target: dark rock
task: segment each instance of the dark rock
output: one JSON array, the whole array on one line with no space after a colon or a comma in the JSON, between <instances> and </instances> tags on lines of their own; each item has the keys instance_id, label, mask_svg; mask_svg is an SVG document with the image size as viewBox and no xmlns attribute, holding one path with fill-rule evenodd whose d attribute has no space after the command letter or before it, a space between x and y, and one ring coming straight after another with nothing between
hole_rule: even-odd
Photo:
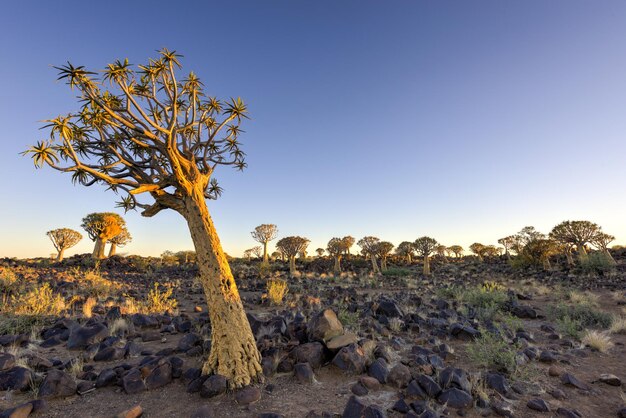
<instances>
[{"instance_id":1,"label":"dark rock","mask_svg":"<svg viewBox=\"0 0 626 418\"><path fill-rule=\"evenodd\" d=\"M312 383L314 380L314 374L310 364L308 363L299 363L294 365L294 374L297 379L300 383Z\"/></svg>"},{"instance_id":2,"label":"dark rock","mask_svg":"<svg viewBox=\"0 0 626 418\"><path fill-rule=\"evenodd\" d=\"M583 390L590 390L590 388L586 383L582 382L579 380L573 375L569 373L564 373L561 377L561 381L564 385L569 386L570 386Z\"/></svg>"},{"instance_id":3,"label":"dark rock","mask_svg":"<svg viewBox=\"0 0 626 418\"><path fill-rule=\"evenodd\" d=\"M47 399L54 398L71 396L76 394L77 384L72 376L60 370L53 369L48 372L39 389L39 397Z\"/></svg>"},{"instance_id":4,"label":"dark rock","mask_svg":"<svg viewBox=\"0 0 626 418\"><path fill-rule=\"evenodd\" d=\"M358 374L360 374L364 372L366 365L366 359L363 351L358 344L351 344L351 345L344 347L337 353L332 361L333 365L343 371Z\"/></svg>"},{"instance_id":5,"label":"dark rock","mask_svg":"<svg viewBox=\"0 0 626 418\"><path fill-rule=\"evenodd\" d=\"M622 383L620 378L612 374L601 374L599 381L606 384L613 386L621 386L621 382Z\"/></svg>"},{"instance_id":6,"label":"dark rock","mask_svg":"<svg viewBox=\"0 0 626 418\"><path fill-rule=\"evenodd\" d=\"M411 373L408 367L402 364L398 364L389 371L387 378L387 382L391 385L398 388L403 388L407 387L412 378Z\"/></svg>"},{"instance_id":7,"label":"dark rock","mask_svg":"<svg viewBox=\"0 0 626 418\"><path fill-rule=\"evenodd\" d=\"M389 318L403 318L404 314L399 306L395 301L391 299L384 298L378 301L378 305L376 310L376 314L385 316Z\"/></svg>"},{"instance_id":8,"label":"dark rock","mask_svg":"<svg viewBox=\"0 0 626 418\"><path fill-rule=\"evenodd\" d=\"M344 331L343 326L332 309L325 309L324 311L320 312L309 321L307 328L308 337L310 341L319 341L326 342L330 340L331 338L342 335Z\"/></svg>"},{"instance_id":9,"label":"dark rock","mask_svg":"<svg viewBox=\"0 0 626 418\"><path fill-rule=\"evenodd\" d=\"M189 382L200 377L202 372L200 368L188 368L183 372L181 377L182 377L183 382Z\"/></svg>"},{"instance_id":10,"label":"dark rock","mask_svg":"<svg viewBox=\"0 0 626 418\"><path fill-rule=\"evenodd\" d=\"M545 350L540 353L539 357L539 361L541 362L548 363L553 363L557 361L557 359L556 355L549 351Z\"/></svg>"},{"instance_id":11,"label":"dark rock","mask_svg":"<svg viewBox=\"0 0 626 418\"><path fill-rule=\"evenodd\" d=\"M358 396L364 396L368 394L369 390L363 385L359 382L355 383L357 384L352 385L351 390L352 393Z\"/></svg>"},{"instance_id":12,"label":"dark rock","mask_svg":"<svg viewBox=\"0 0 626 418\"><path fill-rule=\"evenodd\" d=\"M325 362L324 346L318 342L312 342L297 346L292 352L293 357L297 363L302 363L306 362L310 364L312 368L320 368Z\"/></svg>"},{"instance_id":13,"label":"dark rock","mask_svg":"<svg viewBox=\"0 0 626 418\"><path fill-rule=\"evenodd\" d=\"M485 380L487 387L495 390L502 395L506 395L511 389L505 376L497 373L489 373L485 376Z\"/></svg>"},{"instance_id":14,"label":"dark rock","mask_svg":"<svg viewBox=\"0 0 626 418\"><path fill-rule=\"evenodd\" d=\"M407 398L414 399L420 399L424 400L428 399L428 395L416 380L412 380L409 384L406 389L406 394Z\"/></svg>"},{"instance_id":15,"label":"dark rock","mask_svg":"<svg viewBox=\"0 0 626 418\"><path fill-rule=\"evenodd\" d=\"M431 377L421 374L416 379L419 385L426 393L430 397L435 397L441 392L441 388L438 383L434 381Z\"/></svg>"},{"instance_id":16,"label":"dark rock","mask_svg":"<svg viewBox=\"0 0 626 418\"><path fill-rule=\"evenodd\" d=\"M367 406L355 396L351 396L348 401L343 411L342 418L364 418L364 412Z\"/></svg>"},{"instance_id":17,"label":"dark rock","mask_svg":"<svg viewBox=\"0 0 626 418\"><path fill-rule=\"evenodd\" d=\"M358 379L360 383L367 388L371 390L379 390L381 387L381 383L376 379L372 377L368 376L362 376Z\"/></svg>"},{"instance_id":18,"label":"dark rock","mask_svg":"<svg viewBox=\"0 0 626 418\"><path fill-rule=\"evenodd\" d=\"M67 344L67 348L71 350L76 349L83 349L90 345L98 342L105 338L109 335L109 331L106 325L102 323L96 323L89 326L77 326L71 329Z\"/></svg>"},{"instance_id":19,"label":"dark rock","mask_svg":"<svg viewBox=\"0 0 626 418\"><path fill-rule=\"evenodd\" d=\"M212 375L206 379L201 388L200 393L201 397L207 398L216 396L226 392L227 388L227 380L224 376L220 375Z\"/></svg>"},{"instance_id":20,"label":"dark rock","mask_svg":"<svg viewBox=\"0 0 626 418\"><path fill-rule=\"evenodd\" d=\"M97 352L93 359L95 361L113 361L118 360L124 358L126 352L125 348L111 347L107 347Z\"/></svg>"},{"instance_id":21,"label":"dark rock","mask_svg":"<svg viewBox=\"0 0 626 418\"><path fill-rule=\"evenodd\" d=\"M404 399L402 399L402 398L395 402L395 403L392 408L392 410L405 414L411 409Z\"/></svg>"},{"instance_id":22,"label":"dark rock","mask_svg":"<svg viewBox=\"0 0 626 418\"><path fill-rule=\"evenodd\" d=\"M294 363L293 359L285 358L278 363L277 368L277 372L280 373L289 373L293 372L294 367Z\"/></svg>"},{"instance_id":23,"label":"dark rock","mask_svg":"<svg viewBox=\"0 0 626 418\"><path fill-rule=\"evenodd\" d=\"M471 385L464 370L457 368L448 367L440 371L439 376L439 383L442 388L446 388L455 387L462 390L466 392L471 392Z\"/></svg>"},{"instance_id":24,"label":"dark rock","mask_svg":"<svg viewBox=\"0 0 626 418\"><path fill-rule=\"evenodd\" d=\"M366 418L386 418L386 415L384 411L380 406L376 405L370 405L365 408L365 409L363 413L363 417Z\"/></svg>"},{"instance_id":25,"label":"dark rock","mask_svg":"<svg viewBox=\"0 0 626 418\"><path fill-rule=\"evenodd\" d=\"M455 388L450 388L452 389L447 389L441 392L437 399L440 403L445 404L449 407L457 409L470 407L473 402L472 396L468 393L462 390Z\"/></svg>"},{"instance_id":26,"label":"dark rock","mask_svg":"<svg viewBox=\"0 0 626 418\"><path fill-rule=\"evenodd\" d=\"M134 394L142 392L146 390L146 387L139 369L131 369L122 379L122 386L125 392L129 394Z\"/></svg>"},{"instance_id":27,"label":"dark rock","mask_svg":"<svg viewBox=\"0 0 626 418\"><path fill-rule=\"evenodd\" d=\"M158 319L153 316L149 315L139 314L139 313L131 316L131 320L134 326L141 328L158 328L160 325Z\"/></svg>"},{"instance_id":28,"label":"dark rock","mask_svg":"<svg viewBox=\"0 0 626 418\"><path fill-rule=\"evenodd\" d=\"M336 350L349 345L357 343L359 339L357 335L353 333L346 333L332 338L326 342L326 347L330 350Z\"/></svg>"},{"instance_id":29,"label":"dark rock","mask_svg":"<svg viewBox=\"0 0 626 418\"><path fill-rule=\"evenodd\" d=\"M243 405L247 405L251 404L260 400L261 396L261 392L259 388L251 386L248 386L240 390L235 393L235 399L237 403Z\"/></svg>"},{"instance_id":30,"label":"dark rock","mask_svg":"<svg viewBox=\"0 0 626 418\"><path fill-rule=\"evenodd\" d=\"M532 398L534 399L530 399L527 403L527 407L533 410L535 410L541 412L548 412L550 411L550 407L543 399L539 398Z\"/></svg>"},{"instance_id":31,"label":"dark rock","mask_svg":"<svg viewBox=\"0 0 626 418\"><path fill-rule=\"evenodd\" d=\"M9 369L15 366L15 356L12 355L8 353L0 353L0 371L4 371Z\"/></svg>"},{"instance_id":32,"label":"dark rock","mask_svg":"<svg viewBox=\"0 0 626 418\"><path fill-rule=\"evenodd\" d=\"M554 388L548 391L548 392L553 398L558 399L563 399L567 398L566 394L562 390Z\"/></svg>"},{"instance_id":33,"label":"dark rock","mask_svg":"<svg viewBox=\"0 0 626 418\"><path fill-rule=\"evenodd\" d=\"M176 356L172 357L168 360L171 365L172 370L171 374L173 379L177 379L181 377L183 372L184 361L180 358Z\"/></svg>"},{"instance_id":34,"label":"dark rock","mask_svg":"<svg viewBox=\"0 0 626 418\"><path fill-rule=\"evenodd\" d=\"M565 408L559 407L556 412L558 416L564 417L567 418L582 418L582 414L576 410L567 409ZM624 416L619 418L626 418L626 414ZM625 412L626 412L626 408L624 408Z\"/></svg>"},{"instance_id":35,"label":"dark rock","mask_svg":"<svg viewBox=\"0 0 626 418\"><path fill-rule=\"evenodd\" d=\"M626 407L623 407L619 409L617 413L618 417L619 418L626 418Z\"/></svg>"},{"instance_id":36,"label":"dark rock","mask_svg":"<svg viewBox=\"0 0 626 418\"><path fill-rule=\"evenodd\" d=\"M465 326L459 323L455 323L450 326L450 334L455 337L459 339L468 341L480 337L480 332L474 328L469 326Z\"/></svg>"},{"instance_id":37,"label":"dark rock","mask_svg":"<svg viewBox=\"0 0 626 418\"><path fill-rule=\"evenodd\" d=\"M368 371L368 375L378 380L382 384L386 384L389 372L387 364L382 358L379 358L370 364Z\"/></svg>"},{"instance_id":38,"label":"dark rock","mask_svg":"<svg viewBox=\"0 0 626 418\"><path fill-rule=\"evenodd\" d=\"M80 395L82 395L90 392L96 388L95 383L94 381L81 380L77 380L77 387L76 392Z\"/></svg>"},{"instance_id":39,"label":"dark rock","mask_svg":"<svg viewBox=\"0 0 626 418\"><path fill-rule=\"evenodd\" d=\"M537 313L531 306L518 304L520 305L515 305L511 308L510 312L515 316L519 318L532 319L536 319L538 315L537 314Z\"/></svg>"},{"instance_id":40,"label":"dark rock","mask_svg":"<svg viewBox=\"0 0 626 418\"><path fill-rule=\"evenodd\" d=\"M172 367L170 361L162 361L157 364L150 372L145 378L145 384L147 389L150 390L167 385L172 381Z\"/></svg>"},{"instance_id":41,"label":"dark rock","mask_svg":"<svg viewBox=\"0 0 626 418\"><path fill-rule=\"evenodd\" d=\"M201 337L194 333L190 333L183 336L179 341L177 348L178 351L182 352L186 352L196 346L200 345L202 341Z\"/></svg>"},{"instance_id":42,"label":"dark rock","mask_svg":"<svg viewBox=\"0 0 626 418\"><path fill-rule=\"evenodd\" d=\"M141 334L141 338L143 342L159 341L161 338L161 333L157 330L149 330L147 331L146 331Z\"/></svg>"},{"instance_id":43,"label":"dark rock","mask_svg":"<svg viewBox=\"0 0 626 418\"><path fill-rule=\"evenodd\" d=\"M97 388L109 386L114 384L117 380L117 375L113 369L105 369L100 372L94 386L98 387Z\"/></svg>"},{"instance_id":44,"label":"dark rock","mask_svg":"<svg viewBox=\"0 0 626 418\"><path fill-rule=\"evenodd\" d=\"M187 392L190 393L196 393L200 391L204 383L208 377L209 376L203 375L205 376L200 376L190 381L187 386Z\"/></svg>"}]
</instances>

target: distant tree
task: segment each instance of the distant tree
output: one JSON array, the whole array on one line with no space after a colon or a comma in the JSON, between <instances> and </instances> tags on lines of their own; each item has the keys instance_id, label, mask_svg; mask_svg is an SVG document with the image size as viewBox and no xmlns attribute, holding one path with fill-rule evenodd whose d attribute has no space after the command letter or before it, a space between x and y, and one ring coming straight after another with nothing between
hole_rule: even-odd
<instances>
[{"instance_id":1,"label":"distant tree","mask_svg":"<svg viewBox=\"0 0 626 418\"><path fill-rule=\"evenodd\" d=\"M326 250L322 248L318 248L315 250L318 256L318 257L322 257L324 255L325 251Z\"/></svg>"},{"instance_id":2,"label":"distant tree","mask_svg":"<svg viewBox=\"0 0 626 418\"><path fill-rule=\"evenodd\" d=\"M246 258L248 262L249 260L250 262L253 253L253 249L252 248L250 249L246 249L243 254L244 258Z\"/></svg>"},{"instance_id":3,"label":"distant tree","mask_svg":"<svg viewBox=\"0 0 626 418\"><path fill-rule=\"evenodd\" d=\"M299 258L302 260L306 260L308 256L307 253L308 255L306 248L302 250L298 253Z\"/></svg>"},{"instance_id":4,"label":"distant tree","mask_svg":"<svg viewBox=\"0 0 626 418\"><path fill-rule=\"evenodd\" d=\"M266 263L268 262L268 255L267 250L268 242L275 239L278 231L277 226L273 224L263 224L256 227L254 231L251 232L252 238L263 245L263 262Z\"/></svg>"},{"instance_id":5,"label":"distant tree","mask_svg":"<svg viewBox=\"0 0 626 418\"><path fill-rule=\"evenodd\" d=\"M27 151L38 167L47 165L59 171L71 173L73 180L87 186L101 184L125 195L119 205L125 209L141 208L143 216L150 217L166 209L172 209L185 218L198 256L199 279L203 286L208 305L211 325L211 349L202 371L204 375L215 373L225 377L231 388L244 386L262 378L261 358L241 301L237 287L209 212L206 200L217 198L222 192L214 176L217 167L230 166L243 170L246 166L238 138L242 120L247 118L247 107L240 98L223 102L207 94L200 79L192 72L185 76L180 74L180 55L164 48L159 53L159 57L136 69L125 60L112 62L101 72L95 73L69 63L59 69L59 78L77 91L79 107L76 111L49 121L50 141L41 141Z\"/></svg>"},{"instance_id":6,"label":"distant tree","mask_svg":"<svg viewBox=\"0 0 626 418\"><path fill-rule=\"evenodd\" d=\"M550 257L555 254L557 251L556 241L542 237L538 238L533 238L527 242L525 246L522 249L519 255L529 262L540 265L547 271L551 269Z\"/></svg>"},{"instance_id":7,"label":"distant tree","mask_svg":"<svg viewBox=\"0 0 626 418\"><path fill-rule=\"evenodd\" d=\"M105 212L101 213L93 213L89 214L83 218L81 226L88 234L91 240L96 242L92 256L95 259L104 259L105 257L104 252L106 243L119 234L125 227L125 221L121 216L115 213Z\"/></svg>"},{"instance_id":8,"label":"distant tree","mask_svg":"<svg viewBox=\"0 0 626 418\"><path fill-rule=\"evenodd\" d=\"M350 255L350 249L355 243L355 238L351 236L346 236L342 238L343 242L344 250L347 255Z\"/></svg>"},{"instance_id":9,"label":"distant tree","mask_svg":"<svg viewBox=\"0 0 626 418\"><path fill-rule=\"evenodd\" d=\"M602 232L598 232L591 240L591 244L595 246L596 248L604 253L609 261L613 264L617 264L615 260L612 256L608 248L610 243L615 240L615 237L611 235Z\"/></svg>"},{"instance_id":10,"label":"distant tree","mask_svg":"<svg viewBox=\"0 0 626 418\"><path fill-rule=\"evenodd\" d=\"M369 257L371 259L373 271L374 273L379 274L380 270L377 263L376 256L376 252L377 248L376 247L380 241L380 239L376 237L370 236L366 236L359 240L357 244L360 246L365 257Z\"/></svg>"},{"instance_id":11,"label":"distant tree","mask_svg":"<svg viewBox=\"0 0 626 418\"><path fill-rule=\"evenodd\" d=\"M457 258L461 257L464 250L462 246L458 245L453 245L447 248L455 255L456 259Z\"/></svg>"},{"instance_id":12,"label":"distant tree","mask_svg":"<svg viewBox=\"0 0 626 418\"><path fill-rule=\"evenodd\" d=\"M132 236L128 231L125 226L124 226L119 234L112 238L108 241L110 244L110 248L108 256L111 257L116 254L116 249L123 247L132 241Z\"/></svg>"},{"instance_id":13,"label":"distant tree","mask_svg":"<svg viewBox=\"0 0 626 418\"><path fill-rule=\"evenodd\" d=\"M175 253L175 255L180 265L181 264L195 263L196 259L196 255L195 251L191 251L187 250L188 251L179 251Z\"/></svg>"},{"instance_id":14,"label":"distant tree","mask_svg":"<svg viewBox=\"0 0 626 418\"><path fill-rule=\"evenodd\" d=\"M255 257L260 258L261 258L262 255L265 256L267 255L263 252L263 247L259 246L256 246L252 248L251 247L252 253Z\"/></svg>"},{"instance_id":15,"label":"distant tree","mask_svg":"<svg viewBox=\"0 0 626 418\"><path fill-rule=\"evenodd\" d=\"M597 224L587 221L564 221L554 227L550 233L550 237L555 240L562 243L569 243L576 246L580 260L583 260L587 255L585 245L593 240L597 234L601 232L600 228Z\"/></svg>"},{"instance_id":16,"label":"distant tree","mask_svg":"<svg viewBox=\"0 0 626 418\"><path fill-rule=\"evenodd\" d=\"M504 248L506 257L510 260L510 251L509 251L515 243L515 238L513 235L498 239L498 243L502 245Z\"/></svg>"},{"instance_id":17,"label":"distant tree","mask_svg":"<svg viewBox=\"0 0 626 418\"><path fill-rule=\"evenodd\" d=\"M473 243L473 244L469 246L470 251L472 251L478 258L482 263L483 260L485 248L485 245L484 245L480 243Z\"/></svg>"},{"instance_id":18,"label":"distant tree","mask_svg":"<svg viewBox=\"0 0 626 418\"><path fill-rule=\"evenodd\" d=\"M416 251L419 256L423 258L423 275L430 275L430 263L429 258L430 256L438 245L437 241L430 237L426 236L419 238L414 242L414 246Z\"/></svg>"},{"instance_id":19,"label":"distant tree","mask_svg":"<svg viewBox=\"0 0 626 418\"><path fill-rule=\"evenodd\" d=\"M274 251L271 255L271 256L273 260L277 260L279 258L283 259L282 258L282 253L278 251Z\"/></svg>"},{"instance_id":20,"label":"distant tree","mask_svg":"<svg viewBox=\"0 0 626 418\"><path fill-rule=\"evenodd\" d=\"M290 273L292 276L297 273L295 261L295 257L304 250L308 246L309 240L305 238L297 236L291 236L280 239L275 246L289 259Z\"/></svg>"},{"instance_id":21,"label":"distant tree","mask_svg":"<svg viewBox=\"0 0 626 418\"><path fill-rule=\"evenodd\" d=\"M381 261L381 271L387 271L387 260L389 253L393 250L394 246L391 242L383 241L377 243L375 247L376 255Z\"/></svg>"},{"instance_id":22,"label":"distant tree","mask_svg":"<svg viewBox=\"0 0 626 418\"><path fill-rule=\"evenodd\" d=\"M396 254L400 256L405 258L407 263L410 264L412 263L412 257L414 253L414 247L412 242L404 241L400 243L396 249Z\"/></svg>"},{"instance_id":23,"label":"distant tree","mask_svg":"<svg viewBox=\"0 0 626 418\"><path fill-rule=\"evenodd\" d=\"M501 250L500 249L493 245L488 245L483 247L482 253L483 257L497 257L501 254Z\"/></svg>"},{"instance_id":24,"label":"distant tree","mask_svg":"<svg viewBox=\"0 0 626 418\"><path fill-rule=\"evenodd\" d=\"M64 251L74 246L82 239L82 235L78 232L68 228L62 228L58 229L52 230L46 233L48 237L49 237L58 253L56 259L59 262L63 260L64 256Z\"/></svg>"},{"instance_id":25,"label":"distant tree","mask_svg":"<svg viewBox=\"0 0 626 418\"><path fill-rule=\"evenodd\" d=\"M174 252L170 250L166 250L160 256L163 263L170 265L176 264L178 260Z\"/></svg>"},{"instance_id":26,"label":"distant tree","mask_svg":"<svg viewBox=\"0 0 626 418\"><path fill-rule=\"evenodd\" d=\"M334 264L333 273L338 276L341 272L341 261L342 257L345 252L345 243L343 239L339 238L332 238L327 245L327 250L330 255L334 258Z\"/></svg>"},{"instance_id":27,"label":"distant tree","mask_svg":"<svg viewBox=\"0 0 626 418\"><path fill-rule=\"evenodd\" d=\"M447 262L447 257L446 255L448 251L448 248L444 245L440 245L442 244L435 246L434 252L445 262Z\"/></svg>"}]
</instances>

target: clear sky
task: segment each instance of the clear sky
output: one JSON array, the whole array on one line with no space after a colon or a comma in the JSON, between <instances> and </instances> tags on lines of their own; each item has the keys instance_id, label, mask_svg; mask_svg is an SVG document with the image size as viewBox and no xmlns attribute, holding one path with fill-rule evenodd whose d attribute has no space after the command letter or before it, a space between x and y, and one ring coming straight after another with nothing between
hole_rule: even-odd
<instances>
[{"instance_id":1,"label":"clear sky","mask_svg":"<svg viewBox=\"0 0 626 418\"><path fill-rule=\"evenodd\" d=\"M261 223L277 223L280 236L299 235L311 238L310 253L334 236L377 236L396 244L428 234L446 245L480 243L491 244L529 224L546 233L561 220L593 220L626 245L626 2L576 0L472 1L263 1L206 2L114 1L99 3L80 1L13 1L5 3L0 18L0 111L1 137L0 170L4 184L0 200L0 256L46 256L54 250L44 232L61 226L80 230L81 218L89 212L114 211L117 196L99 187L72 186L69 176L46 168L39 170L18 153L46 136L40 121L78 109L74 92L57 80L53 66L70 62L98 70L119 57L140 65L164 46L185 55L181 64L201 77L209 93L224 98L241 96L248 104L252 119L245 124L242 138L249 168L242 173L224 167L215 174L226 191L221 199L209 204L226 252L236 255L256 244L248 232ZM121 252L148 255L193 248L186 225L179 215L171 211L147 220L134 212L125 216L134 241ZM86 238L67 254L91 251L93 243Z\"/></svg>"}]
</instances>

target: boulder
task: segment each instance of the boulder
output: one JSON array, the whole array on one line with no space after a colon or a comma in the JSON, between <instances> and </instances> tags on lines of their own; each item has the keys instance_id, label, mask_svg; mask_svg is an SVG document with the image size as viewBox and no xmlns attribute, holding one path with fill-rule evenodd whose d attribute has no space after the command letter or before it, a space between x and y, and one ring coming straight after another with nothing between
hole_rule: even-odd
<instances>
[{"instance_id":1,"label":"boulder","mask_svg":"<svg viewBox=\"0 0 626 418\"><path fill-rule=\"evenodd\" d=\"M309 321L307 328L307 334L310 341L320 341L325 343L334 337L342 335L344 332L343 326L332 309L325 309L324 311L320 312Z\"/></svg>"}]
</instances>

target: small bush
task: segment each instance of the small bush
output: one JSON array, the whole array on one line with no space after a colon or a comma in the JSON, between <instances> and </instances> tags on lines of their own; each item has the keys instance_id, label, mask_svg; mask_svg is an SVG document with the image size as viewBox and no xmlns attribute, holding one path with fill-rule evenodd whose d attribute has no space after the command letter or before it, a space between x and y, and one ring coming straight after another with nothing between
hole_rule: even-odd
<instances>
[{"instance_id":1,"label":"small bush","mask_svg":"<svg viewBox=\"0 0 626 418\"><path fill-rule=\"evenodd\" d=\"M338 318L342 325L347 328L354 330L357 326L359 322L359 316L357 312L351 312L344 308L341 308L338 313Z\"/></svg>"},{"instance_id":2,"label":"small bush","mask_svg":"<svg viewBox=\"0 0 626 418\"><path fill-rule=\"evenodd\" d=\"M615 262L608 257L604 252L600 251L596 251L589 254L587 256L580 259L580 267L582 271L586 273L602 275L608 273L615 271Z\"/></svg>"},{"instance_id":3,"label":"small bush","mask_svg":"<svg viewBox=\"0 0 626 418\"><path fill-rule=\"evenodd\" d=\"M508 289L503 285L494 281L486 281L482 284L481 289L486 292L504 292Z\"/></svg>"},{"instance_id":4,"label":"small bush","mask_svg":"<svg viewBox=\"0 0 626 418\"><path fill-rule=\"evenodd\" d=\"M508 300L508 296L503 290L485 290L481 287L472 289L460 293L460 297L461 301L466 303L475 308L486 308L491 309L495 308L502 309Z\"/></svg>"},{"instance_id":5,"label":"small bush","mask_svg":"<svg viewBox=\"0 0 626 418\"><path fill-rule=\"evenodd\" d=\"M288 286L286 281L278 278L272 278L267 281L267 296L271 303L275 305L280 305L288 292Z\"/></svg>"},{"instance_id":6,"label":"small bush","mask_svg":"<svg viewBox=\"0 0 626 418\"><path fill-rule=\"evenodd\" d=\"M16 274L12 270L5 268L0 267L0 294L10 295L16 292L20 288L20 283Z\"/></svg>"},{"instance_id":7,"label":"small bush","mask_svg":"<svg viewBox=\"0 0 626 418\"><path fill-rule=\"evenodd\" d=\"M501 335L491 332L483 331L480 337L473 341L468 345L467 350L470 360L477 365L493 370L499 371L509 375L515 373L517 369L516 355L519 348L517 344L513 344L508 341Z\"/></svg>"},{"instance_id":8,"label":"small bush","mask_svg":"<svg viewBox=\"0 0 626 418\"><path fill-rule=\"evenodd\" d=\"M258 271L259 275L261 278L265 278L270 276L272 274L272 270L271 265L267 262L262 262L259 264Z\"/></svg>"},{"instance_id":9,"label":"small bush","mask_svg":"<svg viewBox=\"0 0 626 418\"><path fill-rule=\"evenodd\" d=\"M613 318L612 324L609 330L612 334L626 334L626 318L616 316L616 317Z\"/></svg>"},{"instance_id":10,"label":"small bush","mask_svg":"<svg viewBox=\"0 0 626 418\"><path fill-rule=\"evenodd\" d=\"M82 278L83 280L79 279L81 286L90 296L99 297L105 297L110 295L118 286L113 282L107 279L103 278L99 271L95 269L86 272Z\"/></svg>"},{"instance_id":11,"label":"small bush","mask_svg":"<svg viewBox=\"0 0 626 418\"><path fill-rule=\"evenodd\" d=\"M573 319L567 315L562 318L556 318L556 325L559 332L563 334L572 338L578 339L580 338L580 334L584 327L581 321Z\"/></svg>"},{"instance_id":12,"label":"small bush","mask_svg":"<svg viewBox=\"0 0 626 418\"><path fill-rule=\"evenodd\" d=\"M49 284L45 283L40 286L36 287L21 295L13 296L0 307L0 335L13 334L30 333L34 327L38 327L51 321L51 318L58 316L66 309L65 301L60 295L54 294Z\"/></svg>"},{"instance_id":13,"label":"small bush","mask_svg":"<svg viewBox=\"0 0 626 418\"><path fill-rule=\"evenodd\" d=\"M608 352L614 345L607 333L593 330L587 330L581 341L584 345L603 353Z\"/></svg>"},{"instance_id":14,"label":"small bush","mask_svg":"<svg viewBox=\"0 0 626 418\"><path fill-rule=\"evenodd\" d=\"M599 296L589 292L581 292L573 290L567 293L567 299L571 302L577 304L581 304L591 306L598 306Z\"/></svg>"},{"instance_id":15,"label":"small bush","mask_svg":"<svg viewBox=\"0 0 626 418\"><path fill-rule=\"evenodd\" d=\"M606 329L610 327L613 320L612 316L608 313L600 311L586 304L572 305L568 305L564 303L560 303L556 305L550 305L548 308L548 316L553 320L559 320L563 321L566 318L571 321L576 321L580 323L582 328L597 328Z\"/></svg>"},{"instance_id":16,"label":"small bush","mask_svg":"<svg viewBox=\"0 0 626 418\"><path fill-rule=\"evenodd\" d=\"M90 297L83 303L82 310L83 313L86 318L90 318L92 317L93 309L97 302L95 298L91 297Z\"/></svg>"},{"instance_id":17,"label":"small bush","mask_svg":"<svg viewBox=\"0 0 626 418\"><path fill-rule=\"evenodd\" d=\"M172 298L173 288L171 285L166 285L164 291L161 291L158 283L154 283L154 286L148 293L146 302L141 304L139 309L143 313L164 313L166 312L173 313L176 309L178 305L176 299Z\"/></svg>"},{"instance_id":18,"label":"small bush","mask_svg":"<svg viewBox=\"0 0 626 418\"><path fill-rule=\"evenodd\" d=\"M394 268L389 268L385 271L381 273L385 276L396 277L405 277L411 275L411 271L409 270L410 269L393 267Z\"/></svg>"}]
</instances>

